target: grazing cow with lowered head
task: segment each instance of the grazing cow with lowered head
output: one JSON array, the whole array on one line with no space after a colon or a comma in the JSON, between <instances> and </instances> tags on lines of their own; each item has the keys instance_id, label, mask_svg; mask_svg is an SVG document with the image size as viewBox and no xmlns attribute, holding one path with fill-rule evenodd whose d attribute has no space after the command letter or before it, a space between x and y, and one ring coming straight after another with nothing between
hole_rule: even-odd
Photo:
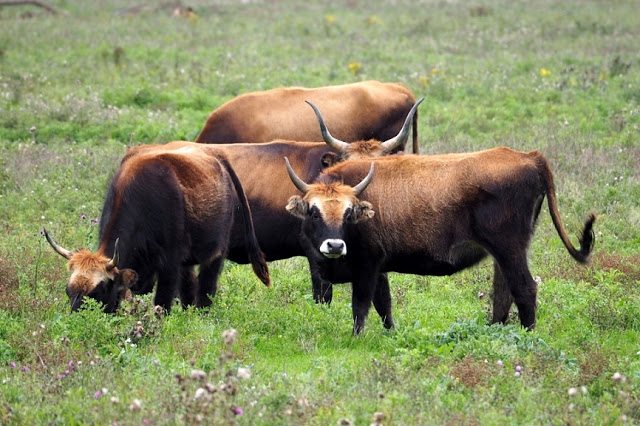
<instances>
[{"instance_id":1,"label":"grazing cow with lowered head","mask_svg":"<svg viewBox=\"0 0 640 426\"><path fill-rule=\"evenodd\" d=\"M384 273L390 271L423 275L450 275L477 263L490 254L494 260L494 279L493 322L506 322L511 303L516 302L522 326L531 329L535 326L537 286L530 273L527 262L527 251L545 195L551 218L562 241L572 257L582 264L589 260L594 240L592 226L596 216L592 212L586 220L577 249L571 243L562 224L557 204L552 174L544 156L537 151L526 153L504 148L495 148L481 152L424 156L409 155L343 162L325 170L312 184L306 184L286 163L290 177L303 196L292 196L285 209L302 220L301 242L312 266L319 271L323 279L333 282L353 282L352 306L355 335L362 331L372 301L386 328L393 327L389 286Z\"/></svg>"},{"instance_id":2,"label":"grazing cow with lowered head","mask_svg":"<svg viewBox=\"0 0 640 426\"><path fill-rule=\"evenodd\" d=\"M177 292L183 305L208 306L216 292L218 277L229 249L231 230L230 224L240 217L245 253L256 274L266 285L270 285L268 268L255 236L251 214L243 189L236 174L223 155L216 155L188 146L170 150L161 145L145 145L128 151L110 185L103 208L100 226L99 248L95 254L84 248L73 253L61 247L44 231L46 238L55 251L66 258L71 275L67 288L73 312L80 307L85 296L103 302L105 312L114 312L128 289L137 294L149 293L157 280L154 303L169 311ZM194 265L199 265L199 276L195 276Z\"/></svg>"},{"instance_id":3,"label":"grazing cow with lowered head","mask_svg":"<svg viewBox=\"0 0 640 426\"><path fill-rule=\"evenodd\" d=\"M327 119L331 124L335 136L343 141L350 142L372 139L382 141L389 139L399 132L407 115L415 102L415 98L411 91L400 83L384 83L376 81L365 81L356 83L315 88L291 87L243 94L227 102L212 112L195 141L201 143L261 143L279 139L302 141L322 141L317 122L311 112L303 105L303 101L310 100L323 110ZM413 117L413 152L418 153L417 113Z\"/></svg>"}]
</instances>

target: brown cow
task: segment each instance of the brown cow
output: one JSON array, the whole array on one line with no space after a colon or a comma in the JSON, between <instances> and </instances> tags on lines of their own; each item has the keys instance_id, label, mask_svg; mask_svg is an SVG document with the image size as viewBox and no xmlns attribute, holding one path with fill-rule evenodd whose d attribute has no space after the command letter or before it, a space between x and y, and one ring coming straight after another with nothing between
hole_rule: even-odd
<instances>
[{"instance_id":1,"label":"brown cow","mask_svg":"<svg viewBox=\"0 0 640 426\"><path fill-rule=\"evenodd\" d=\"M225 103L211 113L195 141L201 143L260 143L280 139L303 141L322 141L317 122L311 112L304 106L303 101L310 100L323 110L335 136L340 140L351 142L372 139L383 141L392 137L399 132L407 115L415 102L415 98L411 91L399 83L384 83L376 81L367 81L349 84L314 88L291 87L244 94ZM413 118L413 152L418 154L417 112Z\"/></svg>"},{"instance_id":2,"label":"brown cow","mask_svg":"<svg viewBox=\"0 0 640 426\"><path fill-rule=\"evenodd\" d=\"M536 150L525 154L504 147L479 152L447 155L386 157L369 160L349 160L329 168L311 184L304 183L287 164L291 179L304 196L293 196L286 207L288 211L302 220L301 242L311 264L323 278L332 282L353 282L352 304L355 335L362 331L372 301L386 328L392 328L391 299L385 271L426 275L450 275L475 264L490 254L494 260L494 279L493 322L505 322L511 303L516 302L522 326L532 329L535 324L537 286L530 273L527 262L527 251L545 195L553 223L562 241L572 257L582 264L588 262L594 241L592 226L596 216L590 213L581 234L579 250L573 247L564 229L558 210L552 174L544 156Z\"/></svg>"},{"instance_id":3,"label":"brown cow","mask_svg":"<svg viewBox=\"0 0 640 426\"><path fill-rule=\"evenodd\" d=\"M256 274L266 285L270 285L268 268L255 236L250 210L240 181L225 157L188 146L173 150L160 145L148 145L128 150L110 185L103 208L100 224L99 248L95 254L84 248L73 253L61 247L45 232L45 236L55 251L68 259L68 268L72 272L67 288L72 310L78 310L86 296L103 302L105 312L115 312L127 289L131 289L134 293L146 293L151 291L157 278L157 287L154 302L169 311L177 291L183 306L194 304L198 307L209 306L217 288L217 280L230 245L231 229L230 225L236 217L241 216L243 248ZM194 265L199 265L199 276L195 276Z\"/></svg>"}]
</instances>

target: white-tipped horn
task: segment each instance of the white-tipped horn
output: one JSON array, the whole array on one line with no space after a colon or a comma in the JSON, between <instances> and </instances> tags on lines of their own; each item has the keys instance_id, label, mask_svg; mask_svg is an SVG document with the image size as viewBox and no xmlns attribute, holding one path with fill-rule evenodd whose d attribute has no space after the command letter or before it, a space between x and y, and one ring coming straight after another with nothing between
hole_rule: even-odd
<instances>
[{"instance_id":1,"label":"white-tipped horn","mask_svg":"<svg viewBox=\"0 0 640 426\"><path fill-rule=\"evenodd\" d=\"M337 139L332 136L329 132L325 124L322 116L320 112L316 106L312 102L305 100L313 109L319 122L320 128L321 133L324 141L330 146L340 152L348 152L349 144L343 141Z\"/></svg>"},{"instance_id":2,"label":"white-tipped horn","mask_svg":"<svg viewBox=\"0 0 640 426\"><path fill-rule=\"evenodd\" d=\"M44 235L49 243L56 252L67 259L70 259L73 254L73 253L68 250L65 249L57 244L49 235L47 231L43 227L43 231Z\"/></svg>"},{"instance_id":3,"label":"white-tipped horn","mask_svg":"<svg viewBox=\"0 0 640 426\"><path fill-rule=\"evenodd\" d=\"M373 176L374 168L374 164L372 161L370 168L370 170L366 177L357 185L353 188L354 190L355 196L357 197L364 191L371 181Z\"/></svg>"},{"instance_id":4,"label":"white-tipped horn","mask_svg":"<svg viewBox=\"0 0 640 426\"><path fill-rule=\"evenodd\" d=\"M309 185L307 184L300 178L297 175L293 170L287 157L285 157L286 167L287 167L287 171L291 180L298 190L300 190L302 193L306 193L308 191Z\"/></svg>"},{"instance_id":5,"label":"white-tipped horn","mask_svg":"<svg viewBox=\"0 0 640 426\"><path fill-rule=\"evenodd\" d=\"M117 238L114 245L114 253L112 258L108 263L106 267L107 270L109 271L117 267L119 261L119 257L118 248L119 238Z\"/></svg>"},{"instance_id":6,"label":"white-tipped horn","mask_svg":"<svg viewBox=\"0 0 640 426\"><path fill-rule=\"evenodd\" d=\"M418 107L425 98L420 98L412 108L406 118L402 128L398 134L394 137L386 141L381 143L382 148L387 152L391 152L397 148L406 144L408 138L412 120Z\"/></svg>"}]
</instances>

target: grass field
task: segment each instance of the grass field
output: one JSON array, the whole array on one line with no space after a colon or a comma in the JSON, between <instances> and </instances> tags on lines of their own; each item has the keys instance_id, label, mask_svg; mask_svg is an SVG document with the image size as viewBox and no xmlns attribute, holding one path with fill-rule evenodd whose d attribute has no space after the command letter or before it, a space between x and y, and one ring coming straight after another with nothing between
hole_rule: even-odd
<instances>
[{"instance_id":1,"label":"grass field","mask_svg":"<svg viewBox=\"0 0 640 426\"><path fill-rule=\"evenodd\" d=\"M139 9L122 0L81 1L51 0L55 15L34 6L0 8L0 422L18 424L375 424L619 424L640 422L640 25L637 0L496 1L327 1L192 1L194 16L173 16L173 8L162 2L138 3ZM297 258L271 263L273 288L265 288L246 265L226 263L212 307L202 311L174 309L169 316L156 316L149 296L126 302L116 315L104 315L94 303L71 315L65 289L68 276L63 259L51 250L39 231L45 226L65 248L96 248L99 219L106 187L128 145L194 138L211 110L240 93L292 85L313 87L366 80L400 81L425 100L418 111L422 154L477 150L498 146L543 151L554 171L562 220L574 236L589 211L597 212L595 253L591 265L579 266L567 255L544 206L530 250L531 272L540 280L537 329L527 333L520 328L516 311L507 325L490 326L491 261L447 278L389 274L397 328L386 332L373 311L362 336L351 337L350 286L336 286L331 307L314 304L306 259Z\"/></svg>"}]
</instances>

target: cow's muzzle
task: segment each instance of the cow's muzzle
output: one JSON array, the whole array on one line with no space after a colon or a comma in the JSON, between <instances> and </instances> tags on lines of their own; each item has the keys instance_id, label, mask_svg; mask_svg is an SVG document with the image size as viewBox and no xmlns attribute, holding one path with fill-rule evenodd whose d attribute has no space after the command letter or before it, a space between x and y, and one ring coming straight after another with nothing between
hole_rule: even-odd
<instances>
[{"instance_id":1,"label":"cow's muzzle","mask_svg":"<svg viewBox=\"0 0 640 426\"><path fill-rule=\"evenodd\" d=\"M320 247L320 251L325 257L332 258L337 258L346 255L347 251L346 243L340 239L328 239L324 240Z\"/></svg>"}]
</instances>

